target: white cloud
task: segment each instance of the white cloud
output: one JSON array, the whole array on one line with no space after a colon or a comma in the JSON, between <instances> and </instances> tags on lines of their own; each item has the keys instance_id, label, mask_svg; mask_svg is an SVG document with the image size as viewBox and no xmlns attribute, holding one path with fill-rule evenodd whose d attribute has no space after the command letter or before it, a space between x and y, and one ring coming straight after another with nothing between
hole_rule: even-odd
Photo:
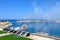
<instances>
[{"instance_id":1,"label":"white cloud","mask_svg":"<svg viewBox=\"0 0 60 40\"><path fill-rule=\"evenodd\" d=\"M46 14L42 17L44 18L49 19L60 19L59 16L60 18L60 6L55 6L51 8L50 11L44 13Z\"/></svg>"},{"instance_id":2,"label":"white cloud","mask_svg":"<svg viewBox=\"0 0 60 40\"><path fill-rule=\"evenodd\" d=\"M51 3L51 1L46 4L45 2L44 3L42 3L43 6L39 5L37 2L34 2L34 1L32 2L33 11L34 11L32 14L29 13L29 14L26 14L30 16L25 16L23 18L25 18L25 19L60 19L60 2L58 2L56 1L56 2L53 2ZM54 3L55 3L55 4ZM45 5L44 5L45 4ZM30 15L29 14L30 14Z\"/></svg>"},{"instance_id":3,"label":"white cloud","mask_svg":"<svg viewBox=\"0 0 60 40\"><path fill-rule=\"evenodd\" d=\"M41 16L42 12L43 14L43 9L40 5L39 6L37 2L32 2L32 5L33 9L34 9L32 14L33 14L31 17L31 18L36 19L42 19Z\"/></svg>"},{"instance_id":4,"label":"white cloud","mask_svg":"<svg viewBox=\"0 0 60 40\"><path fill-rule=\"evenodd\" d=\"M33 5L32 5L34 9L34 13L37 14L39 13L39 9L37 3L33 2Z\"/></svg>"}]
</instances>

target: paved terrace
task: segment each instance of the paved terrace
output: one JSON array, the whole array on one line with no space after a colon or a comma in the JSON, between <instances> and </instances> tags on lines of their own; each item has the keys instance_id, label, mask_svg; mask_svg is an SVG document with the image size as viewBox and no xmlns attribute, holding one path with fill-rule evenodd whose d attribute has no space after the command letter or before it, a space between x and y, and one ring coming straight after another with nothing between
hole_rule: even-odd
<instances>
[{"instance_id":1,"label":"paved terrace","mask_svg":"<svg viewBox=\"0 0 60 40\"><path fill-rule=\"evenodd\" d=\"M12 25L12 23L11 23L7 21L8 22L0 22L0 30L2 30L4 28L8 27Z\"/></svg>"}]
</instances>

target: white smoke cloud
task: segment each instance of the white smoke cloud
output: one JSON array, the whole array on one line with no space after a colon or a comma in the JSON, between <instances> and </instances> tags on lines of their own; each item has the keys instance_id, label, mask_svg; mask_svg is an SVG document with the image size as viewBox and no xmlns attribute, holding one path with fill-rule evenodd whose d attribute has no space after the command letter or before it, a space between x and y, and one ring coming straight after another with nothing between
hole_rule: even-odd
<instances>
[{"instance_id":1,"label":"white smoke cloud","mask_svg":"<svg viewBox=\"0 0 60 40\"><path fill-rule=\"evenodd\" d=\"M60 2L55 2L54 6L53 3L50 2L49 4L50 4L51 7L49 7L48 5L45 6L45 10L43 9L44 8L37 4L37 2L33 2L34 13L35 17L38 17L40 19L41 18L41 19L51 19L52 20L53 19L54 20L54 19L60 19ZM33 27L35 28L35 31L37 31L40 30L40 27L42 29L42 31L44 31L44 32L49 32L50 28L52 28L52 27L41 27L41 26L38 27L38 26ZM51 4L50 3L51 3Z\"/></svg>"},{"instance_id":2,"label":"white smoke cloud","mask_svg":"<svg viewBox=\"0 0 60 40\"><path fill-rule=\"evenodd\" d=\"M46 6L42 7L40 5L39 6L37 2L32 2L33 10L34 8L34 13L31 15L25 17L29 18L38 19L36 18L41 19L54 19L52 20L56 19L60 19L60 2L57 2L54 4L50 2L51 3L47 3L50 5L45 4L45 5ZM46 27L38 26L34 26L36 32L37 31L41 29L42 29L42 31L48 32L47 31L49 32L49 29L53 27ZM30 28L32 28L31 26ZM44 10L44 8L45 8L45 9ZM44 25L43 24L43 26L44 26Z\"/></svg>"}]
</instances>

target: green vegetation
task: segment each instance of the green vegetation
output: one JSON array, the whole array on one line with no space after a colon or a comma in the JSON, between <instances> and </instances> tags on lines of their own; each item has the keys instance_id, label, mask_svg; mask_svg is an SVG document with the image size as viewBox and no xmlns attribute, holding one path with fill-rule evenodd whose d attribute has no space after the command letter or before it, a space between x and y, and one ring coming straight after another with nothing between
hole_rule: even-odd
<instances>
[{"instance_id":1,"label":"green vegetation","mask_svg":"<svg viewBox=\"0 0 60 40\"><path fill-rule=\"evenodd\" d=\"M22 37L20 37L13 34L9 35L0 37L0 40L33 40L28 38Z\"/></svg>"},{"instance_id":2,"label":"green vegetation","mask_svg":"<svg viewBox=\"0 0 60 40\"><path fill-rule=\"evenodd\" d=\"M7 32L0 31L0 34L6 33Z\"/></svg>"}]
</instances>

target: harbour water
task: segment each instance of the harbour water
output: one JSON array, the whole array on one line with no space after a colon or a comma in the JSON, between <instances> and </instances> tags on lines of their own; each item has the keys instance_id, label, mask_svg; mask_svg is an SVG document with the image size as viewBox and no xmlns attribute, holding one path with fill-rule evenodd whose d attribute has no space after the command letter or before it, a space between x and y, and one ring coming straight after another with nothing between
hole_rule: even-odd
<instances>
[{"instance_id":1,"label":"harbour water","mask_svg":"<svg viewBox=\"0 0 60 40\"><path fill-rule=\"evenodd\" d=\"M10 26L16 28L16 27L20 27L25 24L27 27L27 29L25 31L33 33L38 33L43 32L47 33L51 35L58 36L60 37L60 23L48 22L16 22L19 20L6 20L12 23L14 25ZM1 19L0 21L2 21Z\"/></svg>"}]
</instances>

